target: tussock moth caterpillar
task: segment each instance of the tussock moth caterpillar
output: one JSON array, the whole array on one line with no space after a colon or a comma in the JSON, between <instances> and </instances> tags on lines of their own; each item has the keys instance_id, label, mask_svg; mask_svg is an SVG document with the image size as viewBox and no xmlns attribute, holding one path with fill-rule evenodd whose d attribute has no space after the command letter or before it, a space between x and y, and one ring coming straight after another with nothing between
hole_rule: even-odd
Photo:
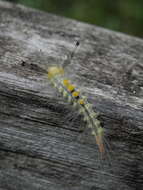
<instances>
[{"instance_id":1,"label":"tussock moth caterpillar","mask_svg":"<svg viewBox=\"0 0 143 190\"><path fill-rule=\"evenodd\" d=\"M48 77L48 78L52 84L62 95L67 101L73 104L73 106L76 106L79 112L79 113L83 115L83 119L87 122L87 126L91 129L92 134L95 138L100 152L102 154L106 151L104 150L103 137L103 133L104 133L103 129L100 124L100 122L97 118L98 114L97 113L93 111L92 105L88 103L87 99L81 95L81 93L70 81L65 75L65 69L64 69L70 62L69 60L65 60L65 62L60 66L52 66L48 68L48 73L47 71ZM75 51L73 51L70 57L72 58L73 56ZM77 41L76 46L76 48L79 44Z\"/></svg>"}]
</instances>

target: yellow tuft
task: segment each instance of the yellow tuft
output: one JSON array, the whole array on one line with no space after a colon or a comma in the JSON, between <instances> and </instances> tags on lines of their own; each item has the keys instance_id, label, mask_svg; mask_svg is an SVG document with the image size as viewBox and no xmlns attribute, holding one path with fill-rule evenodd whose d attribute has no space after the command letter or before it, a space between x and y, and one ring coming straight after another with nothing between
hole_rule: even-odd
<instances>
[{"instance_id":1,"label":"yellow tuft","mask_svg":"<svg viewBox=\"0 0 143 190\"><path fill-rule=\"evenodd\" d=\"M58 67L55 66L51 67L48 69L48 78L50 79L56 76L57 75L63 75L64 73L64 71L62 67Z\"/></svg>"},{"instance_id":2,"label":"yellow tuft","mask_svg":"<svg viewBox=\"0 0 143 190\"><path fill-rule=\"evenodd\" d=\"M70 84L69 80L65 79L63 81L64 86L68 87L69 83Z\"/></svg>"},{"instance_id":3,"label":"yellow tuft","mask_svg":"<svg viewBox=\"0 0 143 190\"><path fill-rule=\"evenodd\" d=\"M82 99L81 98L78 102L79 104L84 105L84 100Z\"/></svg>"},{"instance_id":4,"label":"yellow tuft","mask_svg":"<svg viewBox=\"0 0 143 190\"><path fill-rule=\"evenodd\" d=\"M69 91L72 91L76 88L74 87L76 86L72 85L69 84L67 88L68 88Z\"/></svg>"},{"instance_id":5,"label":"yellow tuft","mask_svg":"<svg viewBox=\"0 0 143 190\"><path fill-rule=\"evenodd\" d=\"M75 97L79 96L79 92L77 91L76 91L72 93L72 96Z\"/></svg>"}]
</instances>

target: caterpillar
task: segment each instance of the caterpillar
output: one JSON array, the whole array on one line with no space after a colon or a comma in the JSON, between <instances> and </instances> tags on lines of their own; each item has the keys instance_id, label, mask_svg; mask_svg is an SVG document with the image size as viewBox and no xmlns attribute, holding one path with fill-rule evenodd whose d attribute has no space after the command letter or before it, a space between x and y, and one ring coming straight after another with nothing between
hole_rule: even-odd
<instances>
[{"instance_id":1,"label":"caterpillar","mask_svg":"<svg viewBox=\"0 0 143 190\"><path fill-rule=\"evenodd\" d=\"M98 117L98 113L94 112L94 111L91 104L89 104L86 97L82 96L81 92L74 86L66 76L65 73L65 67L70 63L76 49L75 47L75 50L71 53L69 58L65 60L63 64L59 66L51 66L46 70L42 68L35 64L30 63L30 67L35 70L42 73L47 74L47 76L52 85L57 89L68 102L72 103L74 107L77 107L79 113L83 115L83 119L87 122L87 125L91 130L92 135L94 136L99 150L101 154L101 157L105 152L103 140L104 132L103 128L101 126L100 121L96 118ZM25 66L26 64L26 62L24 60L21 64L21 66ZM79 44L79 43L78 41L76 44L76 48Z\"/></svg>"},{"instance_id":2,"label":"caterpillar","mask_svg":"<svg viewBox=\"0 0 143 190\"><path fill-rule=\"evenodd\" d=\"M53 86L58 90L67 101L73 104L73 106L77 107L79 113L83 115L83 119L87 122L87 125L91 130L92 135L94 136L100 152L103 156L104 151L105 152L104 148L103 137L104 132L103 128L102 128L99 120L97 119L98 113L94 112L94 111L91 104L88 103L87 98L83 97L81 93L70 81L65 75L65 71L64 66L63 66L52 66L48 68L48 73L47 71L48 77L48 78ZM72 53L71 58L73 55ZM75 44L78 45L78 44L79 43ZM64 65L66 63L62 64Z\"/></svg>"}]
</instances>

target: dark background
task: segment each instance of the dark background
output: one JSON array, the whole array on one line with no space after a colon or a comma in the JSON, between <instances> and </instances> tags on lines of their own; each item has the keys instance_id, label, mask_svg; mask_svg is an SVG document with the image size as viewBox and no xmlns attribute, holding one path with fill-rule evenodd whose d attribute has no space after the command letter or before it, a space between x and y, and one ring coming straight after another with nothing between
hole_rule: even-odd
<instances>
[{"instance_id":1,"label":"dark background","mask_svg":"<svg viewBox=\"0 0 143 190\"><path fill-rule=\"evenodd\" d=\"M39 9L67 17L86 22L100 26L110 29L122 32L127 33L134 36L143 37L143 0L10 0L8 1L24 4L24 5Z\"/></svg>"}]
</instances>

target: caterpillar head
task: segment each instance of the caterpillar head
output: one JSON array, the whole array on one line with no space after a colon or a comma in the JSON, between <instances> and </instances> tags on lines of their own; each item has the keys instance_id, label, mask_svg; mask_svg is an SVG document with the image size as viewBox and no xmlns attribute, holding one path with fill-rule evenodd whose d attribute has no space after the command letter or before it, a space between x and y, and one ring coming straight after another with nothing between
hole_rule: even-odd
<instances>
[{"instance_id":1,"label":"caterpillar head","mask_svg":"<svg viewBox=\"0 0 143 190\"><path fill-rule=\"evenodd\" d=\"M56 66L52 66L48 68L48 78L50 79L58 75L64 75L64 69L61 67Z\"/></svg>"}]
</instances>

